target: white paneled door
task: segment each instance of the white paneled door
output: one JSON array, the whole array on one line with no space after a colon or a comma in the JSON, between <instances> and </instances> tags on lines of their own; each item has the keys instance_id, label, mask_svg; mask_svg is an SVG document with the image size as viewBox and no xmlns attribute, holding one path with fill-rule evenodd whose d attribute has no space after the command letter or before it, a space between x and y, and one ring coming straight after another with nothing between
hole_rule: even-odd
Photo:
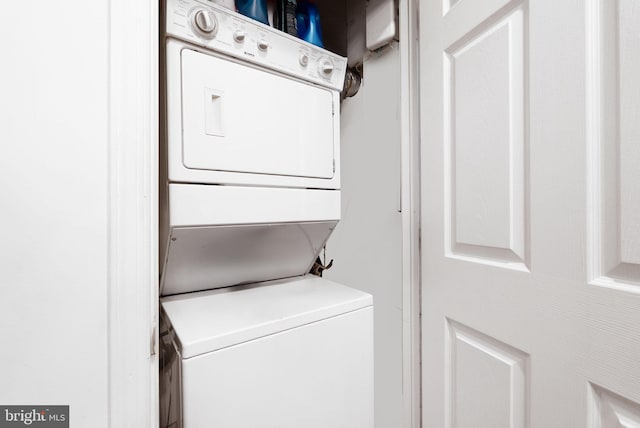
<instances>
[{"instance_id":1,"label":"white paneled door","mask_svg":"<svg viewBox=\"0 0 640 428\"><path fill-rule=\"evenodd\" d=\"M423 343L423 426L437 428L583 428L640 427L640 0L421 0L420 5L420 62L422 147Z\"/></svg>"}]
</instances>

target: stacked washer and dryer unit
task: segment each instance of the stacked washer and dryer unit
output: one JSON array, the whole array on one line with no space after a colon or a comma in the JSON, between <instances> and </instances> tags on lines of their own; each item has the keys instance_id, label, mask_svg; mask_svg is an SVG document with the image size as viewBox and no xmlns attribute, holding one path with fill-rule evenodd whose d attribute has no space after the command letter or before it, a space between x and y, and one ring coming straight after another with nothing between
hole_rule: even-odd
<instances>
[{"instance_id":1,"label":"stacked washer and dryer unit","mask_svg":"<svg viewBox=\"0 0 640 428\"><path fill-rule=\"evenodd\" d=\"M210 428L373 428L373 312L371 295L307 274L340 218L339 91L342 87L347 60L207 1L189 0L165 0L163 4L162 73L162 96L160 216L161 278L161 427Z\"/></svg>"}]
</instances>

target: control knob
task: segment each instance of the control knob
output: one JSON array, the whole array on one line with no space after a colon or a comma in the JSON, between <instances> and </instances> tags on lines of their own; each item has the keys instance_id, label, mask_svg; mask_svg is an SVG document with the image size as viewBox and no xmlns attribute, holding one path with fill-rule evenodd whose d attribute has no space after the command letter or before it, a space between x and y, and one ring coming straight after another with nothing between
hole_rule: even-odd
<instances>
[{"instance_id":1,"label":"control knob","mask_svg":"<svg viewBox=\"0 0 640 428\"><path fill-rule=\"evenodd\" d=\"M257 44L258 48L262 51L266 51L269 47L269 45L268 41L264 39L260 39Z\"/></svg>"},{"instance_id":2,"label":"control knob","mask_svg":"<svg viewBox=\"0 0 640 428\"><path fill-rule=\"evenodd\" d=\"M246 33L242 30L236 30L233 35L234 40L238 43L240 43L244 42L246 35Z\"/></svg>"},{"instance_id":3,"label":"control knob","mask_svg":"<svg viewBox=\"0 0 640 428\"><path fill-rule=\"evenodd\" d=\"M207 39L211 39L215 37L216 31L218 26L216 17L212 12L205 9L200 9L195 11L192 16L192 26L200 36Z\"/></svg>"},{"instance_id":4,"label":"control knob","mask_svg":"<svg viewBox=\"0 0 640 428\"><path fill-rule=\"evenodd\" d=\"M326 78L330 77L330 76L334 70L334 66L330 59L326 58L324 58L319 61L318 66L318 71L321 76Z\"/></svg>"}]
</instances>

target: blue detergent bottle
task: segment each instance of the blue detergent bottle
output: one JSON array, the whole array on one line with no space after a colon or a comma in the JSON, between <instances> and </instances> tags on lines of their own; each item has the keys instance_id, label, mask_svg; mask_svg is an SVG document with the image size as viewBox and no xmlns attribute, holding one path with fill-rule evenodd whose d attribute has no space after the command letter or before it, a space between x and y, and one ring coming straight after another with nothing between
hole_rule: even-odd
<instances>
[{"instance_id":1,"label":"blue detergent bottle","mask_svg":"<svg viewBox=\"0 0 640 428\"><path fill-rule=\"evenodd\" d=\"M298 2L296 17L298 33L298 37L321 48L324 48L321 29L319 12L314 0L302 0Z\"/></svg>"},{"instance_id":2,"label":"blue detergent bottle","mask_svg":"<svg viewBox=\"0 0 640 428\"><path fill-rule=\"evenodd\" d=\"M260 22L269 26L267 4L267 0L236 0L236 5L238 12L244 15Z\"/></svg>"}]
</instances>

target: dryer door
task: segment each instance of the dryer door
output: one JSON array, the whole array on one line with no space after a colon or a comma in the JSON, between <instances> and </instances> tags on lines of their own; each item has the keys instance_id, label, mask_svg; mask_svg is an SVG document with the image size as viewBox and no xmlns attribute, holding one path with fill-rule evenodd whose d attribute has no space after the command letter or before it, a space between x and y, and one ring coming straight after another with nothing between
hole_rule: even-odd
<instances>
[{"instance_id":1,"label":"dryer door","mask_svg":"<svg viewBox=\"0 0 640 428\"><path fill-rule=\"evenodd\" d=\"M330 179L334 176L334 118L333 95L330 91L235 62L184 48L181 54L183 143L183 165L190 169Z\"/></svg>"}]
</instances>

